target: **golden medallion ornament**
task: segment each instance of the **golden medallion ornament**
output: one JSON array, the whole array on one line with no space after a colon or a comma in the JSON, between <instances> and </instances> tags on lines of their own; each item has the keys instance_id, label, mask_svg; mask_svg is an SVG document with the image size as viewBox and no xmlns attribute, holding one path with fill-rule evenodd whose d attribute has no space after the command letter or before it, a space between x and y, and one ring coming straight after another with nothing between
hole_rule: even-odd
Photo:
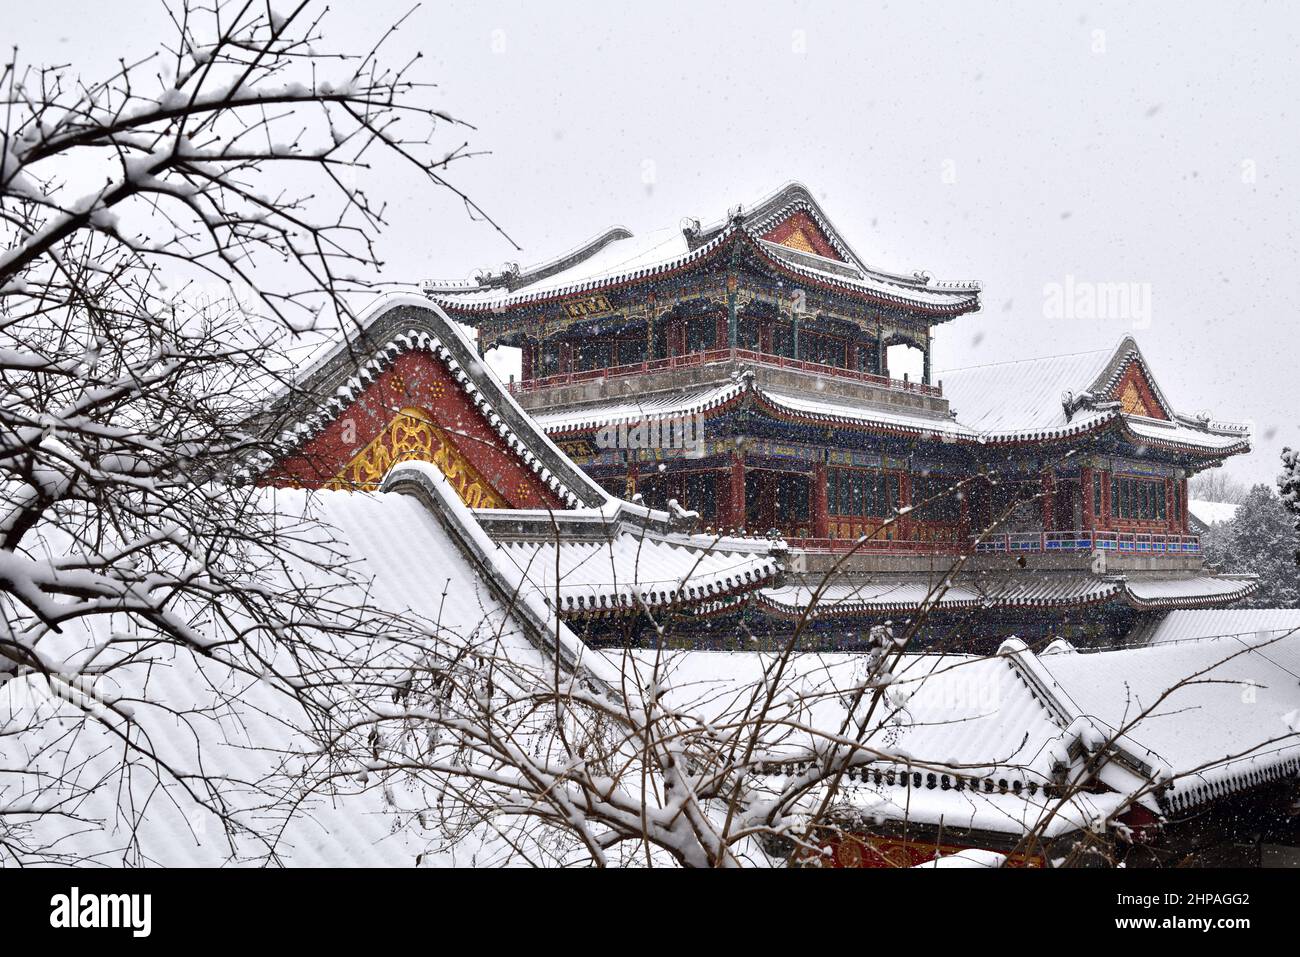
<instances>
[{"instance_id":1,"label":"golden medallion ornament","mask_svg":"<svg viewBox=\"0 0 1300 957\"><path fill-rule=\"evenodd\" d=\"M445 432L435 424L428 412L417 408L402 408L376 437L350 461L336 477L326 484L325 488L339 490L377 490L392 466L405 461L424 461L436 465L448 479L463 502L471 508L506 508L509 504L483 477L448 438Z\"/></svg>"}]
</instances>

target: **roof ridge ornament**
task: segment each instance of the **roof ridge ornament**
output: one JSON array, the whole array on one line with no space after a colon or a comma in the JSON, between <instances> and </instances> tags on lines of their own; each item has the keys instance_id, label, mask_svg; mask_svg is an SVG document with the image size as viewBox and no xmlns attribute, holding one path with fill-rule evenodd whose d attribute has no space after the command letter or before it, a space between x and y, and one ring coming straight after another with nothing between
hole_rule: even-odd
<instances>
[{"instance_id":1,"label":"roof ridge ornament","mask_svg":"<svg viewBox=\"0 0 1300 957\"><path fill-rule=\"evenodd\" d=\"M1067 423L1071 421L1075 413L1080 409L1087 409L1093 411L1109 411L1119 408L1122 404L1117 400L1103 399L1091 390L1085 390L1075 394L1072 390L1065 390L1062 394L1061 401Z\"/></svg>"}]
</instances>

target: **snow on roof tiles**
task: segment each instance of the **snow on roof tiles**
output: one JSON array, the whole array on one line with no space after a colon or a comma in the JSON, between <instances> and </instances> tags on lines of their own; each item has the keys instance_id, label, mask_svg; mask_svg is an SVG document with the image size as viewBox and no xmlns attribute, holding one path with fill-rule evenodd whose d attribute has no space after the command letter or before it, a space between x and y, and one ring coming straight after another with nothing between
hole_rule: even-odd
<instances>
[{"instance_id":1,"label":"snow on roof tiles","mask_svg":"<svg viewBox=\"0 0 1300 957\"><path fill-rule=\"evenodd\" d=\"M866 580L842 574L822 587L822 576L813 575L761 590L758 599L770 609L784 615L799 615L808 607L816 590L821 587L813 617L859 612L878 613L933 608L1034 607L1073 607L1105 601L1126 601L1139 609L1176 608L1181 604L1230 603L1250 594L1258 585L1251 576L1197 576L1163 579L1100 577L1085 573L1048 572L1037 574L1025 571L999 577L981 573L958 575L943 589L943 576L927 579L904 575L876 575Z\"/></svg>"},{"instance_id":2,"label":"snow on roof tiles","mask_svg":"<svg viewBox=\"0 0 1300 957\"><path fill-rule=\"evenodd\" d=\"M1187 418L1171 409L1134 341L1126 336L1116 348L1034 359L1016 360L936 373L958 421L993 442L1050 438L1083 432L1117 418L1138 442L1145 440L1225 452L1243 449L1250 441L1246 426ZM1133 361L1140 364L1159 403L1165 407L1171 417L1168 421L1127 414L1109 396L1116 379Z\"/></svg>"},{"instance_id":3,"label":"snow on roof tiles","mask_svg":"<svg viewBox=\"0 0 1300 957\"><path fill-rule=\"evenodd\" d=\"M730 237L739 234L747 237L763 256L800 275L899 302L916 304L952 312L969 310L978 306L978 283L943 283L874 269L863 264L833 228L806 187L793 182L759 201L747 217L727 220L694 233L677 227L657 230L638 238L622 228L607 231L596 239L540 265L521 271L512 266L505 274L470 282L429 282L424 291L438 302L477 310L495 308L598 288L672 269L705 257ZM810 214L845 258L845 263L823 261L762 240L764 232L798 210Z\"/></svg>"},{"instance_id":4,"label":"snow on roof tiles","mask_svg":"<svg viewBox=\"0 0 1300 957\"><path fill-rule=\"evenodd\" d=\"M943 578L928 580L905 576L874 576L869 580L854 580L846 576L828 583L820 592L813 615L819 616L856 611L911 611L922 607L951 608L1072 606L1106 600L1122 594L1123 584L1084 574L1072 575L1052 574L1036 575L1024 572L1009 577L983 578L964 576L941 591ZM808 576L803 580L763 589L759 600L774 610L787 614L800 614L810 603L821 582L821 576Z\"/></svg>"},{"instance_id":5,"label":"snow on roof tiles","mask_svg":"<svg viewBox=\"0 0 1300 957\"><path fill-rule=\"evenodd\" d=\"M549 604L558 603L563 614L625 612L662 606L697 605L746 592L779 574L782 568L775 557L748 551L731 551L706 547L710 543L700 540L698 547L624 532L605 542L561 542L558 546L559 582L556 586L557 546L555 542L505 542L498 546L510 562L517 566Z\"/></svg>"},{"instance_id":6,"label":"snow on roof tiles","mask_svg":"<svg viewBox=\"0 0 1300 957\"><path fill-rule=\"evenodd\" d=\"M1066 420L1061 393L1066 390L1081 392L1090 387L1109 363L1114 350L1096 350L1073 355L1002 362L979 367L943 371L935 374L942 381L945 395L960 421L972 430L988 434L1034 433L1069 428L1072 423Z\"/></svg>"},{"instance_id":7,"label":"snow on roof tiles","mask_svg":"<svg viewBox=\"0 0 1300 957\"><path fill-rule=\"evenodd\" d=\"M1290 768L1293 774L1300 759L1300 740L1294 715L1300 703L1300 636L1292 634L1263 640L1214 639L1090 654L1039 656L1037 664L1051 676L1057 690L1079 711L1116 730L1132 724L1127 734L1163 760L1182 780L1175 781L1171 804L1183 808L1209 797L1215 784L1230 787L1246 784L1245 774Z\"/></svg>"},{"instance_id":8,"label":"snow on roof tiles","mask_svg":"<svg viewBox=\"0 0 1300 957\"><path fill-rule=\"evenodd\" d=\"M1232 503L1215 502L1197 499L1189 499L1187 504L1188 510L1195 518L1207 526L1211 526L1232 521L1239 506Z\"/></svg>"},{"instance_id":9,"label":"snow on roof tiles","mask_svg":"<svg viewBox=\"0 0 1300 957\"><path fill-rule=\"evenodd\" d=\"M897 430L941 440L984 444L1048 439L1086 432L1119 420L1137 442L1151 441L1218 452L1235 452L1249 442L1244 427L1218 424L1194 425L1181 417L1166 421L1122 414L1116 403L1105 402L1100 408L1079 407L1067 416L1063 393L1081 396L1101 387L1107 372L1137 353L1127 340L1116 350L1103 350L1045 359L1021 360L943 374L944 394L956 417L908 412L866 403L765 389L748 380L710 387L536 413L536 419L549 434L704 413L748 392L780 413L829 422Z\"/></svg>"},{"instance_id":10,"label":"snow on roof tiles","mask_svg":"<svg viewBox=\"0 0 1300 957\"><path fill-rule=\"evenodd\" d=\"M1300 633L1300 609L1281 608L1277 609L1203 609L1171 611L1163 617L1150 634L1146 643L1154 645L1221 637L1231 637L1249 639L1264 639Z\"/></svg>"},{"instance_id":11,"label":"snow on roof tiles","mask_svg":"<svg viewBox=\"0 0 1300 957\"><path fill-rule=\"evenodd\" d=\"M1178 607L1181 603L1228 603L1245 597L1258 588L1258 581L1254 576L1212 575L1201 575L1190 577L1159 579L1134 578L1125 583L1130 602L1140 608Z\"/></svg>"}]
</instances>

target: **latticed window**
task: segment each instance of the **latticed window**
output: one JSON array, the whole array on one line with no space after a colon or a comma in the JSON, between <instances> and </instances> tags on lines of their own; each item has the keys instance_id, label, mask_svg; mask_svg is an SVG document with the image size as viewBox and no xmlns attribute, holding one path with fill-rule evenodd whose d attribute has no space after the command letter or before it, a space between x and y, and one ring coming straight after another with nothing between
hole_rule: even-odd
<instances>
[{"instance_id":1,"label":"latticed window","mask_svg":"<svg viewBox=\"0 0 1300 957\"><path fill-rule=\"evenodd\" d=\"M899 503L899 477L897 473L863 469L844 469L836 468L828 471L828 511L834 515L876 517L888 517L896 511Z\"/></svg>"},{"instance_id":2,"label":"latticed window","mask_svg":"<svg viewBox=\"0 0 1300 957\"><path fill-rule=\"evenodd\" d=\"M1139 521L1164 521L1167 517L1167 505L1164 480L1119 476L1114 476L1111 482L1111 514L1117 518Z\"/></svg>"}]
</instances>

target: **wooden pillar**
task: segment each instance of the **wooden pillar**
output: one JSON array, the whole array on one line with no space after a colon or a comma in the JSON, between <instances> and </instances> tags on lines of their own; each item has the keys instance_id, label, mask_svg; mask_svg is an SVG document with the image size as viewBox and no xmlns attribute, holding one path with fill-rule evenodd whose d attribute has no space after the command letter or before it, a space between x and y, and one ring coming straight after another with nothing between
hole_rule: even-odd
<instances>
[{"instance_id":1,"label":"wooden pillar","mask_svg":"<svg viewBox=\"0 0 1300 957\"><path fill-rule=\"evenodd\" d=\"M888 378L889 374L887 348L882 326L877 339L878 369L878 374L883 377Z\"/></svg>"},{"instance_id":2,"label":"wooden pillar","mask_svg":"<svg viewBox=\"0 0 1300 957\"><path fill-rule=\"evenodd\" d=\"M1100 522L1102 528L1109 529L1111 526L1111 511L1113 507L1110 497L1110 491L1111 487L1110 478L1110 473L1103 469L1100 473L1101 480L1102 512Z\"/></svg>"},{"instance_id":3,"label":"wooden pillar","mask_svg":"<svg viewBox=\"0 0 1300 957\"><path fill-rule=\"evenodd\" d=\"M1081 500L1082 529L1090 531L1094 528L1094 506L1093 471L1091 467L1085 466L1081 468L1081 476L1080 480L1081 490L1080 502Z\"/></svg>"},{"instance_id":4,"label":"wooden pillar","mask_svg":"<svg viewBox=\"0 0 1300 957\"><path fill-rule=\"evenodd\" d=\"M1042 486L1041 508L1042 526L1044 532L1054 530L1054 522L1055 479L1051 472L1043 475L1041 482Z\"/></svg>"},{"instance_id":5,"label":"wooden pillar","mask_svg":"<svg viewBox=\"0 0 1300 957\"><path fill-rule=\"evenodd\" d=\"M885 532L885 537L902 540L911 540L913 528L911 507L907 512L901 514L893 526L893 533ZM897 505L900 509L912 506L912 479L910 471L899 472L899 488Z\"/></svg>"},{"instance_id":6,"label":"wooden pillar","mask_svg":"<svg viewBox=\"0 0 1300 957\"><path fill-rule=\"evenodd\" d=\"M534 358L536 343L532 340L528 339L524 339L522 344L521 353L521 381L531 381L534 377Z\"/></svg>"},{"instance_id":7,"label":"wooden pillar","mask_svg":"<svg viewBox=\"0 0 1300 957\"><path fill-rule=\"evenodd\" d=\"M1180 479L1180 514L1179 518L1180 526L1179 530L1181 534L1187 534L1189 530L1188 513L1188 485L1186 479Z\"/></svg>"},{"instance_id":8,"label":"wooden pillar","mask_svg":"<svg viewBox=\"0 0 1300 957\"><path fill-rule=\"evenodd\" d=\"M829 538L828 477L828 471L825 462L819 462L815 464L810 482L810 509L812 521L813 537L821 539Z\"/></svg>"},{"instance_id":9,"label":"wooden pillar","mask_svg":"<svg viewBox=\"0 0 1300 957\"><path fill-rule=\"evenodd\" d=\"M927 385L932 384L931 379L931 339L928 329L926 335L923 354L923 382Z\"/></svg>"},{"instance_id":10,"label":"wooden pillar","mask_svg":"<svg viewBox=\"0 0 1300 957\"><path fill-rule=\"evenodd\" d=\"M738 342L738 328L739 320L737 309L738 277L734 272L730 272L727 278L727 295L726 334L725 347L731 349L737 348ZM732 251L732 260L733 266L739 255L740 246L734 245Z\"/></svg>"},{"instance_id":11,"label":"wooden pillar","mask_svg":"<svg viewBox=\"0 0 1300 957\"><path fill-rule=\"evenodd\" d=\"M625 499L630 500L637 494L638 470L638 464L635 456L636 452L633 450L625 450L627 474L625 480Z\"/></svg>"},{"instance_id":12,"label":"wooden pillar","mask_svg":"<svg viewBox=\"0 0 1300 957\"><path fill-rule=\"evenodd\" d=\"M727 508L728 522L732 527L741 528L746 525L745 506L745 471L743 455L739 453L733 453L730 468L726 473L727 483L726 482L727 493L725 497Z\"/></svg>"}]
</instances>

